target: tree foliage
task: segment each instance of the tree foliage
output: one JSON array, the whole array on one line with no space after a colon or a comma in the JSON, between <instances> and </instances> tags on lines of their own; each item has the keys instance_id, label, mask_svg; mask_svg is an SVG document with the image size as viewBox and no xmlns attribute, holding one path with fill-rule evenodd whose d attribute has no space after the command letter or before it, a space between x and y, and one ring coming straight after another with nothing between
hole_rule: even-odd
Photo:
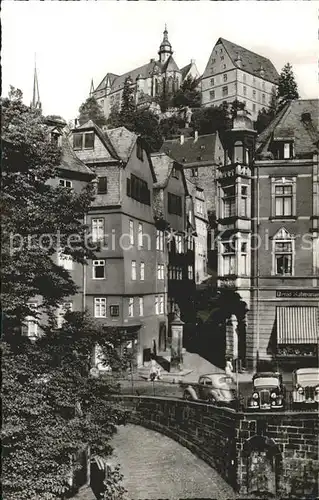
<instances>
[{"instance_id":1,"label":"tree foliage","mask_svg":"<svg viewBox=\"0 0 319 500\"><path fill-rule=\"evenodd\" d=\"M56 177L61 160L61 149L51 140L44 119L39 111L30 109L22 103L22 93L12 88L9 97L2 99L2 193L1 201L2 215L1 235L2 239L2 263L1 270L2 292L2 310L5 320L18 326L29 313L28 301L38 295L43 297L43 307L48 313L57 307L60 300L75 293L76 288L69 272L54 263L52 257L58 249L72 256L75 261L84 263L84 257L89 253L85 247L85 235L86 227L83 222L84 218L92 199L92 190L89 186L80 193L52 185L49 181ZM73 234L77 236L76 246L67 244Z\"/></svg>"},{"instance_id":2,"label":"tree foliage","mask_svg":"<svg viewBox=\"0 0 319 500\"><path fill-rule=\"evenodd\" d=\"M299 97L298 87L295 78L292 67L288 62L283 68L281 72L279 77L278 88L278 92L277 94L278 98L278 102L280 109L285 105L288 101L298 99Z\"/></svg>"},{"instance_id":3,"label":"tree foliage","mask_svg":"<svg viewBox=\"0 0 319 500\"><path fill-rule=\"evenodd\" d=\"M180 87L173 95L171 102L172 106L180 108L182 107L199 108L201 104L201 93L198 87L199 85L199 80L189 75L182 83Z\"/></svg>"},{"instance_id":4,"label":"tree foliage","mask_svg":"<svg viewBox=\"0 0 319 500\"><path fill-rule=\"evenodd\" d=\"M101 127L106 124L106 119L102 109L95 98L95 97L91 96L80 106L79 111L79 121L81 125L85 123L91 119L97 126Z\"/></svg>"},{"instance_id":5,"label":"tree foliage","mask_svg":"<svg viewBox=\"0 0 319 500\"><path fill-rule=\"evenodd\" d=\"M265 128L266 128L276 115L278 107L278 102L276 89L274 86L272 89L272 93L270 102L269 107L268 109L264 108L263 109L259 111L255 125L255 127L259 135Z\"/></svg>"},{"instance_id":6,"label":"tree foliage","mask_svg":"<svg viewBox=\"0 0 319 500\"><path fill-rule=\"evenodd\" d=\"M224 131L230 126L231 122L230 123L231 116L229 111L229 107L227 103L223 103L222 105L218 106L214 106L204 107L199 109L194 112L193 117L193 126L195 130L197 130L199 135L203 135L215 133L217 131Z\"/></svg>"},{"instance_id":7,"label":"tree foliage","mask_svg":"<svg viewBox=\"0 0 319 500\"><path fill-rule=\"evenodd\" d=\"M99 328L80 313L69 313L67 320L61 329L46 331L46 335L31 343L28 338L15 335L7 330L2 341L2 369L3 375L2 396L2 485L4 497L8 500L52 500L63 499L72 489L71 477L76 475L79 465L73 458L88 445L92 454L105 457L112 452L108 439L116 432L116 425L125 420L125 414L116 406L109 396L116 391L116 386L105 378L94 378L89 376L90 360L93 345L98 343L104 351L106 362L113 367L120 365L121 360L115 348L119 342L119 336L116 330ZM111 487L120 494L124 491L119 481L121 477L115 472ZM70 466L73 462L73 473Z\"/></svg>"},{"instance_id":8,"label":"tree foliage","mask_svg":"<svg viewBox=\"0 0 319 500\"><path fill-rule=\"evenodd\" d=\"M162 136L160 130L158 118L151 111L137 107L134 103L134 91L130 84L130 80L126 80L123 92L123 98L121 108L113 107L107 122L109 128L114 128L122 126L126 127L127 129L140 135L150 152L154 152L159 150L163 142Z\"/></svg>"},{"instance_id":9,"label":"tree foliage","mask_svg":"<svg viewBox=\"0 0 319 500\"><path fill-rule=\"evenodd\" d=\"M58 248L71 255L75 261L85 263L85 257L94 256L85 245L86 227L82 220L93 198L90 187L79 194L71 190L54 186L51 182L57 175L61 159L61 151L49 137L49 131L39 110L32 110L22 103L22 93L12 88L9 97L2 99L2 215L2 301L3 333L1 341L2 355L2 459L2 487L6 500L54 500L64 498L70 488L70 459L85 445L90 445L93 454L105 455L110 452L109 439L123 415L108 398L116 390L109 381L89 377L92 351L96 344L100 345L105 356L105 362L117 370L123 363L118 347L120 339L118 330L99 327L81 313L69 313L62 328L58 329L53 319L59 302L78 291L69 272L54 263L53 256ZM40 295L43 300L43 312L47 313L48 321L41 325L44 335L35 341L21 335L20 325L26 315L36 315L28 308L28 301ZM111 486L121 493L118 474L115 470ZM76 234L76 247L67 244L67 238Z\"/></svg>"}]
</instances>

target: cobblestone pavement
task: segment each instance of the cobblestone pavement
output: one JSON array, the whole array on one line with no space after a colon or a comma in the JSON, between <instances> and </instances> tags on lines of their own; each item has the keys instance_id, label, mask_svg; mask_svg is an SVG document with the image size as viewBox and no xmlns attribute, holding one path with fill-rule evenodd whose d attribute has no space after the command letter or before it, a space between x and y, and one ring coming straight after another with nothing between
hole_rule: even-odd
<instances>
[{"instance_id":1,"label":"cobblestone pavement","mask_svg":"<svg viewBox=\"0 0 319 500\"><path fill-rule=\"evenodd\" d=\"M220 477L218 473L184 447L167 437L154 431L138 426L129 424L118 428L118 432L113 439L111 443L115 450L110 461L115 466L118 462L121 466L121 471L124 476L124 485L128 492L128 499L168 499L172 500L186 498L207 498L220 500L235 499L235 494L231 487Z\"/></svg>"}]
</instances>

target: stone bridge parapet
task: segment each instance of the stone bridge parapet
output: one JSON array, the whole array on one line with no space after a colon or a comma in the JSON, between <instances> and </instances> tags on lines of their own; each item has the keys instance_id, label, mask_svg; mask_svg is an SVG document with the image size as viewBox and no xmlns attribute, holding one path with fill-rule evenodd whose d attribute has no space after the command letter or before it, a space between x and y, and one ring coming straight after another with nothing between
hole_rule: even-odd
<instances>
[{"instance_id":1,"label":"stone bridge parapet","mask_svg":"<svg viewBox=\"0 0 319 500\"><path fill-rule=\"evenodd\" d=\"M239 494L247 495L261 494L286 498L318 498L319 463L318 456L318 414L314 412L269 412L265 413L237 412L232 409L178 399L143 396L122 396L114 397L120 404L129 410L129 421L166 435L188 448L216 470Z\"/></svg>"}]
</instances>

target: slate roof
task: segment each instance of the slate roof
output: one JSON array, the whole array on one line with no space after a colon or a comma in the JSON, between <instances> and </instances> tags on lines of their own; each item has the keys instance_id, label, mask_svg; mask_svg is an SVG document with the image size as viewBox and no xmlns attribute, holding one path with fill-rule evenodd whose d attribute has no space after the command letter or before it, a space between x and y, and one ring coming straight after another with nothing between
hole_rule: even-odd
<instances>
[{"instance_id":1,"label":"slate roof","mask_svg":"<svg viewBox=\"0 0 319 500\"><path fill-rule=\"evenodd\" d=\"M235 66L244 70L258 77L261 77L260 70L261 66L264 70L264 74L263 78L266 80L276 84L278 81L279 76L277 70L269 59L262 56L236 44L227 40L223 38L218 38L217 44L221 42L232 61ZM239 55L241 58L241 64L235 61Z\"/></svg>"},{"instance_id":2,"label":"slate roof","mask_svg":"<svg viewBox=\"0 0 319 500\"><path fill-rule=\"evenodd\" d=\"M149 77L153 74L156 67L162 72L162 65L158 61L152 60L147 63L137 68L131 70L121 75L116 75L112 74L114 78L111 78L111 91L117 91L125 86L124 85L126 78L130 77L133 83L135 82L138 75L140 75L144 79ZM102 81L95 90L96 91L103 89L106 86L107 76L111 74L109 72L103 79Z\"/></svg>"},{"instance_id":3,"label":"slate roof","mask_svg":"<svg viewBox=\"0 0 319 500\"><path fill-rule=\"evenodd\" d=\"M89 120L89 121L81 125L75 129L73 129L73 132L89 130L93 129L107 149L111 155L113 159L118 160L122 159L118 154L116 150L107 133L99 127L91 120Z\"/></svg>"},{"instance_id":4,"label":"slate roof","mask_svg":"<svg viewBox=\"0 0 319 500\"><path fill-rule=\"evenodd\" d=\"M128 161L137 140L138 136L134 133L128 130L124 127L119 127L114 129L104 130L104 136L108 138L113 146L119 158L124 161Z\"/></svg>"},{"instance_id":5,"label":"slate roof","mask_svg":"<svg viewBox=\"0 0 319 500\"><path fill-rule=\"evenodd\" d=\"M315 145L319 139L319 99L302 100L301 99L289 102L268 126L258 137L256 151L259 155L268 151L270 143L273 138L277 139L294 138L294 148L296 157L301 157L308 156L314 152L316 148Z\"/></svg>"},{"instance_id":6,"label":"slate roof","mask_svg":"<svg viewBox=\"0 0 319 500\"><path fill-rule=\"evenodd\" d=\"M200 164L204 162L208 162L208 164L218 164L219 162L218 158L221 154L220 152L216 151L217 133L214 134L202 135L195 141L193 137L184 138L184 144L181 144L179 139L166 140L163 144L160 151L165 153L173 158L180 163L186 165L191 163L196 164Z\"/></svg>"},{"instance_id":7,"label":"slate roof","mask_svg":"<svg viewBox=\"0 0 319 500\"><path fill-rule=\"evenodd\" d=\"M81 161L76 155L71 145L68 137L64 133L62 136L62 152L61 163L58 168L64 170L85 174L89 175L93 177L95 176L94 172Z\"/></svg>"},{"instance_id":8,"label":"slate roof","mask_svg":"<svg viewBox=\"0 0 319 500\"><path fill-rule=\"evenodd\" d=\"M185 66L182 69L181 67L180 73L181 71L182 79L184 80L186 76L192 65L192 63L189 63L189 64Z\"/></svg>"}]
</instances>

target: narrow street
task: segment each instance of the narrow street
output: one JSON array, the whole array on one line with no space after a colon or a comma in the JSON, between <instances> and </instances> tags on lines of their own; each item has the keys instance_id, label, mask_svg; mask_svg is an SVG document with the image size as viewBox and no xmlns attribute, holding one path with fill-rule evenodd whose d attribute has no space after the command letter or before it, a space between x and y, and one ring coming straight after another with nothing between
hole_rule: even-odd
<instances>
[{"instance_id":1,"label":"narrow street","mask_svg":"<svg viewBox=\"0 0 319 500\"><path fill-rule=\"evenodd\" d=\"M120 426L117 433L111 443L114 448L114 452L111 461L113 465L120 464L122 473L124 477L124 485L127 490L129 499L153 499L164 498L169 500L184 498L206 498L222 500L236 498L232 488L221 478L217 472L193 454L187 449L164 435L142 427L130 424L126 426Z\"/></svg>"}]
</instances>

